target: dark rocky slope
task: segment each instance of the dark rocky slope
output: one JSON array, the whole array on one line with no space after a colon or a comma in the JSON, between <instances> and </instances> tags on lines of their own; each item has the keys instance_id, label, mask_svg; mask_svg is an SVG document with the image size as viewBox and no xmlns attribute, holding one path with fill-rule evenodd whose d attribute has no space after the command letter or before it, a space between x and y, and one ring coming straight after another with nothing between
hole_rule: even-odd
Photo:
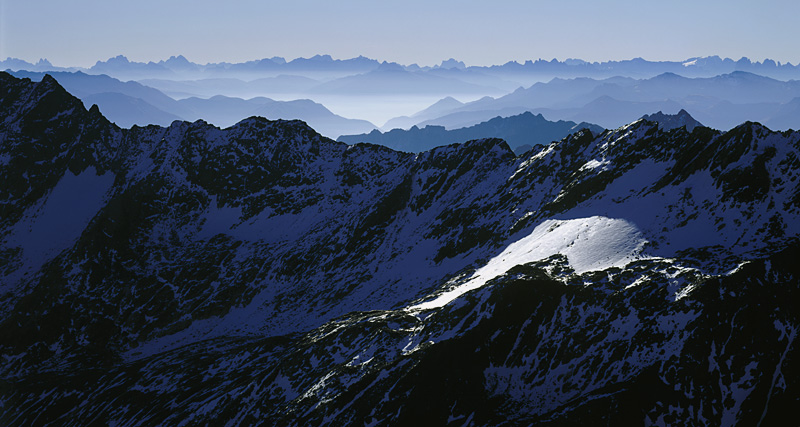
<instances>
[{"instance_id":1,"label":"dark rocky slope","mask_svg":"<svg viewBox=\"0 0 800 427\"><path fill-rule=\"evenodd\" d=\"M772 424L784 421L799 398L796 353L799 231L800 225L800 133L777 133L751 122L724 133L707 128L665 130L645 119L597 136L583 131L517 158L501 140L477 140L412 155L369 144L349 146L322 137L301 122L251 118L223 131L201 121L121 130L65 92L51 77L35 83L0 73L0 352L0 422L9 425L165 424L310 425L434 423L460 425L628 423L705 425Z\"/></svg>"}]
</instances>

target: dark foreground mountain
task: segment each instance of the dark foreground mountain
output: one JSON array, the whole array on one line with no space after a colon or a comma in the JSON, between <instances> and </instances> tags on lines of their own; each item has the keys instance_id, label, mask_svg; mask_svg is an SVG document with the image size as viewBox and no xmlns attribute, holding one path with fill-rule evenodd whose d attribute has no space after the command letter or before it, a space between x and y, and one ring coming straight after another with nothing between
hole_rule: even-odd
<instances>
[{"instance_id":1,"label":"dark foreground mountain","mask_svg":"<svg viewBox=\"0 0 800 427\"><path fill-rule=\"evenodd\" d=\"M202 122L120 129L70 95L49 76L37 83L0 74L0 351L0 424L9 425L362 425L525 425L678 425L776 425L792 419L800 395L797 345L800 233L800 133L777 133L751 122L724 133L703 127L666 130L645 119L598 135L583 131L517 158L502 140L490 139L452 145L413 155L370 144L348 145L323 138L302 122L250 118L224 131Z\"/></svg>"},{"instance_id":2,"label":"dark foreground mountain","mask_svg":"<svg viewBox=\"0 0 800 427\"><path fill-rule=\"evenodd\" d=\"M496 137L505 140L515 152L522 153L536 145L545 145L555 140L559 140L568 135L582 129L587 129L598 134L605 130L596 125L563 121L552 122L545 119L541 114L537 115L527 112L519 115L508 117L496 117L490 120L470 127L452 130L447 130L441 126L427 126L421 129L415 126L408 130L396 129L383 133L376 129L368 134L340 136L337 140L350 144L365 142L383 145L398 151L419 152L430 150L438 146L478 139Z\"/></svg>"}]
</instances>

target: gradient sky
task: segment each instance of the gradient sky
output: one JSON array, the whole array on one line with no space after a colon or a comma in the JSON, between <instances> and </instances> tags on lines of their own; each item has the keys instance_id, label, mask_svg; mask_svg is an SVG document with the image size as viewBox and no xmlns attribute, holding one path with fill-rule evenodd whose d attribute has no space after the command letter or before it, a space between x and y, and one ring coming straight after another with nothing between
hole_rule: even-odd
<instances>
[{"instance_id":1,"label":"gradient sky","mask_svg":"<svg viewBox=\"0 0 800 427\"><path fill-rule=\"evenodd\" d=\"M771 59L796 64L800 61L800 27L796 22L800 11L798 0L761 1L745 0L631 0L613 1L591 0L496 0L492 1L452 0L285 0L281 1L247 0L215 1L201 0L0 0L0 59L15 57L34 62L43 57L60 66L87 66L120 54L136 61L156 61L180 54L195 62L238 62L276 56L290 59L328 53L335 58L351 58L359 55L406 64L432 65L451 57L465 61L469 65L501 64L511 60L580 58L591 61L615 60L642 57L649 60L681 60L697 56L717 55L737 59L745 55L753 60Z\"/></svg>"}]
</instances>

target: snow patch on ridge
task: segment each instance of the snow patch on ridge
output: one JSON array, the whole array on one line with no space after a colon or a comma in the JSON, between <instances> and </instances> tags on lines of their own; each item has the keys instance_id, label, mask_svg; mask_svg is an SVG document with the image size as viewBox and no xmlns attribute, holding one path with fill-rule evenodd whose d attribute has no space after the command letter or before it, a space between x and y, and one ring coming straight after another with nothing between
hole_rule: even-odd
<instances>
[{"instance_id":1,"label":"snow patch on ridge","mask_svg":"<svg viewBox=\"0 0 800 427\"><path fill-rule=\"evenodd\" d=\"M581 170L592 170L594 169L601 168L601 170L607 170L606 166L610 164L611 163L607 160L599 161L595 159L592 159L585 163L581 168Z\"/></svg>"},{"instance_id":2,"label":"snow patch on ridge","mask_svg":"<svg viewBox=\"0 0 800 427\"><path fill-rule=\"evenodd\" d=\"M492 259L483 267L477 270L470 279L460 286L441 294L435 299L409 307L408 310L426 310L441 307L467 292L485 285L488 281L505 273L512 267L544 259L556 254L562 254L566 256L571 267L579 274L589 271L602 270L613 267L622 267L635 260L642 258L641 253L646 241L636 225L624 219L618 219L599 216L565 220L549 219L540 224L527 236L511 244L501 253Z\"/></svg>"}]
</instances>

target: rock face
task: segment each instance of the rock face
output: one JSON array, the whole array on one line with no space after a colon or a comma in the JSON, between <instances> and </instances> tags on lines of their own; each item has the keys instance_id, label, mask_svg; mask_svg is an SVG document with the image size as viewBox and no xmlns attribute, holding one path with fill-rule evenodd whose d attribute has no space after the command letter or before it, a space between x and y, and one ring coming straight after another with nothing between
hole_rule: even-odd
<instances>
[{"instance_id":1,"label":"rock face","mask_svg":"<svg viewBox=\"0 0 800 427\"><path fill-rule=\"evenodd\" d=\"M776 133L756 123L746 123L724 134L706 127L667 129L648 119L596 135L584 130L517 158L502 140L485 139L452 145L413 155L370 144L349 145L324 138L303 123L250 118L225 131L202 122L120 129L64 91L51 77L35 83L0 73L0 386L0 423L7 425L63 424L394 425L424 422L441 425L597 424L773 425L787 418L800 399L796 339L800 321L796 304L800 282L800 133Z\"/></svg>"}]
</instances>

